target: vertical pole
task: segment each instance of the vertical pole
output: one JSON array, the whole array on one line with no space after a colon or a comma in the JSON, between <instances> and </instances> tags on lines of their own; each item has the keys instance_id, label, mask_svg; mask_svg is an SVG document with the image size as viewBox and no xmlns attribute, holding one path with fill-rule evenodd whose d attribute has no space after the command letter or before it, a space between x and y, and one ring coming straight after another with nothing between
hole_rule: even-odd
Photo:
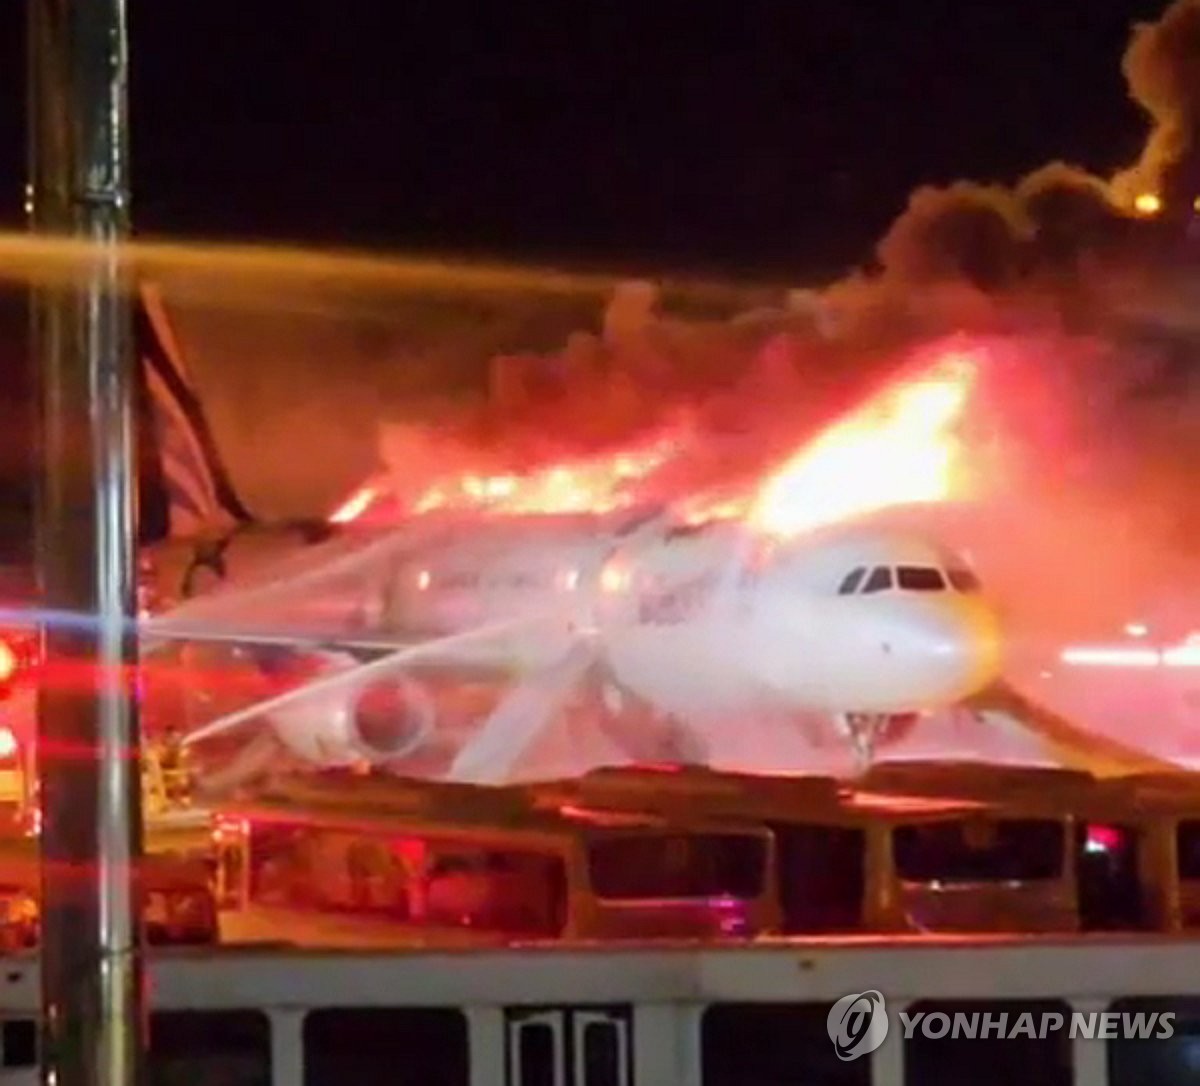
<instances>
[{"instance_id":1,"label":"vertical pole","mask_svg":"<svg viewBox=\"0 0 1200 1086\"><path fill-rule=\"evenodd\" d=\"M45 630L46 680L40 693L38 755L42 812L42 891L43 1083L55 1086L138 1086L143 1047L142 977L135 870L141 851L138 722L131 678L136 661L132 358L129 300L120 247L128 232L126 0L28 0L29 30L31 209L33 230L79 241L81 257L66 280L36 290L32 326L39 391L38 563L44 607L76 619Z\"/></svg>"}]
</instances>

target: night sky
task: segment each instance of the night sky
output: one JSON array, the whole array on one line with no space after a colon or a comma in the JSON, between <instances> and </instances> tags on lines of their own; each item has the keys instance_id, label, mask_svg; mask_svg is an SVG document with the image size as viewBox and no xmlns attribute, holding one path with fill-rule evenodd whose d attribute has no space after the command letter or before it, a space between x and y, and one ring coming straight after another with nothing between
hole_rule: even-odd
<instances>
[{"instance_id":1,"label":"night sky","mask_svg":"<svg viewBox=\"0 0 1200 1086\"><path fill-rule=\"evenodd\" d=\"M763 275L795 284L822 283L865 261L916 185L964 179L1010 182L1052 159L1063 159L1105 176L1139 156L1149 125L1128 95L1120 64L1134 22L1158 18L1164 6L1155 0L1011 0L1004 4L937 3L885 5L855 0L743 0L736 4L574 3L559 8L420 0L369 3L130 0L135 231L144 236L276 241L547 263L629 274ZM13 509L28 505L26 297L21 289L0 291L0 433L0 493ZM0 224L21 228L25 165L25 3L0 24Z\"/></svg>"},{"instance_id":2,"label":"night sky","mask_svg":"<svg viewBox=\"0 0 1200 1086\"><path fill-rule=\"evenodd\" d=\"M782 0L701 5L580 3L553 8L512 4L264 2L130 0L136 224L142 233L288 240L647 268L786 272L797 278L834 274L863 259L915 184L965 178L1010 181L1049 159L1065 158L1104 174L1136 157L1147 127L1126 93L1119 62L1133 21L1156 18L1160 2L1086 0L881 4L850 0ZM0 28L0 218L19 224L24 165L23 24L13 17Z\"/></svg>"}]
</instances>

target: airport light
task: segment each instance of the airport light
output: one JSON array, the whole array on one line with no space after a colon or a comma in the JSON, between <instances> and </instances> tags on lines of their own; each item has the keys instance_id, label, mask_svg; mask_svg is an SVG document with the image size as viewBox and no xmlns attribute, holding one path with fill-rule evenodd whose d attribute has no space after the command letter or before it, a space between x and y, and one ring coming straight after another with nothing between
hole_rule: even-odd
<instances>
[{"instance_id":1,"label":"airport light","mask_svg":"<svg viewBox=\"0 0 1200 1086\"><path fill-rule=\"evenodd\" d=\"M1160 662L1160 655L1157 650L1119 647L1098 647L1077 647L1065 649L1061 654L1062 662L1070 665L1087 666L1157 667Z\"/></svg>"},{"instance_id":2,"label":"airport light","mask_svg":"<svg viewBox=\"0 0 1200 1086\"><path fill-rule=\"evenodd\" d=\"M1161 650L1150 648L1137 648L1125 646L1077 646L1064 649L1060 654L1061 663L1073 666L1137 668L1187 668L1200 667L1200 646L1189 642Z\"/></svg>"},{"instance_id":3,"label":"airport light","mask_svg":"<svg viewBox=\"0 0 1200 1086\"><path fill-rule=\"evenodd\" d=\"M1200 667L1200 645L1185 644L1174 648L1164 650L1162 657L1164 665L1170 667Z\"/></svg>"},{"instance_id":4,"label":"airport light","mask_svg":"<svg viewBox=\"0 0 1200 1086\"><path fill-rule=\"evenodd\" d=\"M1134 208L1139 214L1147 216L1153 216L1159 214L1162 209L1162 199L1156 194L1147 192L1137 195L1134 201Z\"/></svg>"}]
</instances>

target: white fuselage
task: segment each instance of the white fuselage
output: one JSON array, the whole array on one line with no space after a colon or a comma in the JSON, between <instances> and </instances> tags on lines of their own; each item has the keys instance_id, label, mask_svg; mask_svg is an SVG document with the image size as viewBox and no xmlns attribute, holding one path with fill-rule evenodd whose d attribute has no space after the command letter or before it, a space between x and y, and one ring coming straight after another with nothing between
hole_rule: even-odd
<instances>
[{"instance_id":1,"label":"white fuselage","mask_svg":"<svg viewBox=\"0 0 1200 1086\"><path fill-rule=\"evenodd\" d=\"M394 569L388 621L399 627L440 636L524 616L534 621L525 630L481 651L480 663L505 664L523 671L551 662L578 636L596 637L613 683L665 713L689 717L763 710L877 713L909 713L949 704L971 694L994 676L999 638L990 612L976 591L952 588L947 571L964 572L957 560L919 541L846 529L775 544L756 537L739 522L715 522L700 528L643 525L630 531L599 530L596 520L519 518L480 522L426 552L408 556ZM863 590L875 570L889 570L890 587ZM920 570L921 589L899 586L900 570ZM846 577L862 569L857 591L839 592Z\"/></svg>"}]
</instances>

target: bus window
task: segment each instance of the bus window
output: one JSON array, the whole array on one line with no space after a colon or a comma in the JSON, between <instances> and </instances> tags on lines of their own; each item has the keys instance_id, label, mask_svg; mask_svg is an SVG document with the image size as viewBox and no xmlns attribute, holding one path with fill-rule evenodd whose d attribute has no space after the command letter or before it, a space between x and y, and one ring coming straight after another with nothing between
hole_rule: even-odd
<instances>
[{"instance_id":1,"label":"bus window","mask_svg":"<svg viewBox=\"0 0 1200 1086\"><path fill-rule=\"evenodd\" d=\"M915 1029L902 1040L905 1086L938 1086L968 1082L985 1086L1006 1086L1017 1081L1044 1086L1072 1086L1076 1080L1072 1064L1071 1033L1066 1029L1040 1030L1038 1035L1023 1035L1014 1027L1021 1018L1040 1024L1050 1013L1070 1022L1073 1008L1056 1000L977 1000L931 1001L911 1003L909 1014L924 1013L932 1029ZM996 1031L978 1030L978 1021L1007 1023L1008 1036L996 1036ZM939 1015L948 1027L939 1033L929 1019ZM979 1036L971 1032L971 1023L975 1023ZM1081 1075L1078 1081L1097 1081Z\"/></svg>"},{"instance_id":2,"label":"bus window","mask_svg":"<svg viewBox=\"0 0 1200 1086\"><path fill-rule=\"evenodd\" d=\"M489 849L474 845L454 846L439 842L431 844L431 857L424 884L424 918L431 923L467 927L517 935L549 937L561 935L566 916L566 874L561 858L537 852L506 849Z\"/></svg>"},{"instance_id":3,"label":"bus window","mask_svg":"<svg viewBox=\"0 0 1200 1086\"><path fill-rule=\"evenodd\" d=\"M1088 823L1077 826L1075 836L1080 923L1083 930L1106 930L1139 929L1145 926L1138 869L1138 836L1131 827L1110 824Z\"/></svg>"},{"instance_id":4,"label":"bus window","mask_svg":"<svg viewBox=\"0 0 1200 1086\"><path fill-rule=\"evenodd\" d=\"M254 826L251 850L251 897L262 904L339 910L372 911L392 915L400 915L407 909L406 872L385 838L342 831L307 828L302 830Z\"/></svg>"},{"instance_id":5,"label":"bus window","mask_svg":"<svg viewBox=\"0 0 1200 1086\"><path fill-rule=\"evenodd\" d=\"M150 1027L149 1079L153 1086L203 1086L220 1083L224 1086L271 1086L270 1024L265 1013L249 1010L217 1011L164 1011L151 1014Z\"/></svg>"},{"instance_id":6,"label":"bus window","mask_svg":"<svg viewBox=\"0 0 1200 1086\"><path fill-rule=\"evenodd\" d=\"M360 1086L391 1086L395 1083L411 1083L426 1086L469 1086L471 1054L466 1019L459 1010L444 1008L396 1007L342 1007L311 1010L305 1017L303 1028L304 1062L304 1086L339 1086L348 1082Z\"/></svg>"},{"instance_id":7,"label":"bus window","mask_svg":"<svg viewBox=\"0 0 1200 1086\"><path fill-rule=\"evenodd\" d=\"M1062 876L1065 856L1064 826L1060 822L1048 820L979 820L970 819L897 826L893 836L897 874L903 879L920 882L947 881L1016 881L1054 879Z\"/></svg>"},{"instance_id":8,"label":"bus window","mask_svg":"<svg viewBox=\"0 0 1200 1086\"><path fill-rule=\"evenodd\" d=\"M1200 879L1200 821L1179 821L1177 829L1177 841L1179 878L1187 880Z\"/></svg>"},{"instance_id":9,"label":"bus window","mask_svg":"<svg viewBox=\"0 0 1200 1086\"><path fill-rule=\"evenodd\" d=\"M822 1086L872 1086L872 1059L841 1060L830 1042L828 1020L832 1005L809 1003L715 1003L705 1008L700 1025L701 1086L773 1086L788 1083L818 1083Z\"/></svg>"},{"instance_id":10,"label":"bus window","mask_svg":"<svg viewBox=\"0 0 1200 1086\"><path fill-rule=\"evenodd\" d=\"M778 879L785 933L846 931L861 927L863 919L864 881L864 833L858 829L816 825L774 824L770 827L776 836Z\"/></svg>"},{"instance_id":11,"label":"bus window","mask_svg":"<svg viewBox=\"0 0 1200 1086\"><path fill-rule=\"evenodd\" d=\"M217 916L212 896L206 889L152 889L145 894L143 913L147 942L152 945L214 944L219 940Z\"/></svg>"},{"instance_id":12,"label":"bus window","mask_svg":"<svg viewBox=\"0 0 1200 1086\"><path fill-rule=\"evenodd\" d=\"M690 833L640 833L592 837L588 842L588 862L593 892L598 898L611 900L729 897L752 900L764 893L768 855L767 839L750 835Z\"/></svg>"},{"instance_id":13,"label":"bus window","mask_svg":"<svg viewBox=\"0 0 1200 1086\"><path fill-rule=\"evenodd\" d=\"M516 1076L511 1076L519 1086L556 1086L560 1081L559 1074L562 1061L561 1047L563 1043L560 1031L556 1027L560 1024L537 1021L526 1021L518 1024L515 1066Z\"/></svg>"},{"instance_id":14,"label":"bus window","mask_svg":"<svg viewBox=\"0 0 1200 1086\"><path fill-rule=\"evenodd\" d=\"M313 883L307 861L307 844L309 835L303 828L256 823L249 830L249 891L251 898L266 904L300 904L299 898L307 897Z\"/></svg>"},{"instance_id":15,"label":"bus window","mask_svg":"<svg viewBox=\"0 0 1200 1086\"><path fill-rule=\"evenodd\" d=\"M38 1024L34 1019L11 1018L0 1021L0 1070L0 1079L6 1079L3 1072L15 1068L36 1068L38 1063Z\"/></svg>"},{"instance_id":16,"label":"bus window","mask_svg":"<svg viewBox=\"0 0 1200 1086\"><path fill-rule=\"evenodd\" d=\"M1111 1013L1124 1015L1123 1021L1137 1023L1128 1032L1119 1029L1117 1037L1106 1041L1110 1086L1166 1086L1170 1084L1194 1082L1200 1057L1200 1000L1186 995L1163 995L1152 997L1128 997L1115 999L1107 1009ZM1173 1016L1171 1032L1163 1029L1168 1015Z\"/></svg>"},{"instance_id":17,"label":"bus window","mask_svg":"<svg viewBox=\"0 0 1200 1086\"><path fill-rule=\"evenodd\" d=\"M493 847L472 837L448 836L437 830L396 836L392 825L379 832L255 822L250 830L250 900L262 905L341 912L368 913L379 921L461 927L504 934L545 937L561 935L568 916L565 861L550 847Z\"/></svg>"},{"instance_id":18,"label":"bus window","mask_svg":"<svg viewBox=\"0 0 1200 1086\"><path fill-rule=\"evenodd\" d=\"M40 930L40 911L34 891L26 887L15 885L2 885L0 889L0 951L9 952L38 945Z\"/></svg>"}]
</instances>

